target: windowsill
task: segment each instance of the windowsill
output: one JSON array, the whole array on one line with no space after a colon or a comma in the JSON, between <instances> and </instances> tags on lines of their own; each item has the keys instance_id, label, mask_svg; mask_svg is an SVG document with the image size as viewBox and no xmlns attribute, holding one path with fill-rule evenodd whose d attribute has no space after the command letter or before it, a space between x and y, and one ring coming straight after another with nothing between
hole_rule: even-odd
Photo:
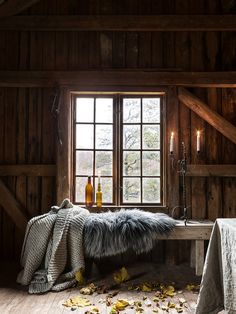
<instances>
[{"instance_id":1,"label":"windowsill","mask_svg":"<svg viewBox=\"0 0 236 314\"><path fill-rule=\"evenodd\" d=\"M91 213L98 213L110 211L114 211L122 209L139 209L145 211L155 212L159 212L168 214L169 208L166 206L156 206L152 205L148 206L148 205L143 206L125 205L120 206L112 205L108 205L100 208L93 206L91 208L87 208ZM86 209L85 205L82 205L76 204L79 206L80 206Z\"/></svg>"}]
</instances>

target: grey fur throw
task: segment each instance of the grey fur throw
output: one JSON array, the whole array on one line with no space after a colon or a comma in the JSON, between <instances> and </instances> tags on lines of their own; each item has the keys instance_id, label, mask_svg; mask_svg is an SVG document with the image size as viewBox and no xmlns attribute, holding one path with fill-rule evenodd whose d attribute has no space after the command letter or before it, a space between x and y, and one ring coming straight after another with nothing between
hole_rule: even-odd
<instances>
[{"instance_id":1,"label":"grey fur throw","mask_svg":"<svg viewBox=\"0 0 236 314\"><path fill-rule=\"evenodd\" d=\"M156 236L159 234L165 234L170 232L175 226L175 220L171 218L167 215L162 213L155 213L147 212L135 209L129 209L125 210L121 210L116 212L110 212L95 214L90 214L86 219L84 226L84 230L83 234L84 238L84 246L85 256L96 258L110 256L125 252L130 248L138 254L150 251L153 247L156 241Z\"/></svg>"}]
</instances>

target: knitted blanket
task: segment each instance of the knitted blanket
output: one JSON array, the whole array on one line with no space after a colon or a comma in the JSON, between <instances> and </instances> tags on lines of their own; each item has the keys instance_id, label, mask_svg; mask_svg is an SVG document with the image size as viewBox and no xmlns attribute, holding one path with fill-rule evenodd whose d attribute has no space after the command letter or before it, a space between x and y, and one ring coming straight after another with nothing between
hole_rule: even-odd
<instances>
[{"instance_id":1,"label":"knitted blanket","mask_svg":"<svg viewBox=\"0 0 236 314\"><path fill-rule=\"evenodd\" d=\"M66 199L62 203L60 207L55 206L46 214L32 218L28 223L27 227L21 255L21 263L22 269L17 278L17 282L23 285L29 285L29 293L42 293L51 290L59 291L70 287L75 284L75 273L84 267L83 240L83 228L85 220L89 213L86 209L74 205Z\"/></svg>"}]
</instances>

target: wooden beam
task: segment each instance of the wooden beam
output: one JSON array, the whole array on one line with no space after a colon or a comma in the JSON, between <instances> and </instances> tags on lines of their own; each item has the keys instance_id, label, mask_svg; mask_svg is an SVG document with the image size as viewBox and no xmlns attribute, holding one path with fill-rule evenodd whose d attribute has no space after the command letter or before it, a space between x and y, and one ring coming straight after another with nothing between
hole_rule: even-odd
<instances>
[{"instance_id":1,"label":"wooden beam","mask_svg":"<svg viewBox=\"0 0 236 314\"><path fill-rule=\"evenodd\" d=\"M236 22L235 15L147 15L89 15L49 16L40 16L20 16L10 17L1 21L0 24L0 30L13 30L36 31L236 31Z\"/></svg>"},{"instance_id":2,"label":"wooden beam","mask_svg":"<svg viewBox=\"0 0 236 314\"><path fill-rule=\"evenodd\" d=\"M0 203L3 208L13 221L18 228L24 233L27 223L27 218L23 212L24 212L23 208L22 207L18 201L17 201L12 193L6 186L0 178L0 195L1 195L0 199Z\"/></svg>"},{"instance_id":3,"label":"wooden beam","mask_svg":"<svg viewBox=\"0 0 236 314\"><path fill-rule=\"evenodd\" d=\"M52 176L56 176L56 165L46 165L38 164L32 165L26 164L23 164L19 165L0 165L0 176L45 176L43 177Z\"/></svg>"},{"instance_id":4,"label":"wooden beam","mask_svg":"<svg viewBox=\"0 0 236 314\"><path fill-rule=\"evenodd\" d=\"M183 88L179 88L178 91L178 97L180 101L192 110L216 129L235 144L236 144L236 127L230 123L221 116L215 111L211 109L202 101L194 95L185 89Z\"/></svg>"},{"instance_id":5,"label":"wooden beam","mask_svg":"<svg viewBox=\"0 0 236 314\"><path fill-rule=\"evenodd\" d=\"M6 17L17 14L23 11L39 1L40 0L7 0L9 1L4 1L0 6L0 18L5 17Z\"/></svg>"},{"instance_id":6,"label":"wooden beam","mask_svg":"<svg viewBox=\"0 0 236 314\"><path fill-rule=\"evenodd\" d=\"M131 86L139 88L142 87L149 87L168 86L172 85L176 86L201 87L214 87L231 88L236 87L236 71L226 72L168 72L151 70L151 71L142 69L134 70L113 70L90 71L0 71L0 87L51 87L55 86L55 82L65 87L70 86L80 87L87 90L101 87L103 90L110 87L119 89L120 87Z\"/></svg>"},{"instance_id":7,"label":"wooden beam","mask_svg":"<svg viewBox=\"0 0 236 314\"><path fill-rule=\"evenodd\" d=\"M187 170L186 174L187 176L202 177L209 177L213 176L222 177L236 177L236 165L232 164L233 165L228 165L224 164L220 165L209 165L195 164L191 164L187 166Z\"/></svg>"}]
</instances>

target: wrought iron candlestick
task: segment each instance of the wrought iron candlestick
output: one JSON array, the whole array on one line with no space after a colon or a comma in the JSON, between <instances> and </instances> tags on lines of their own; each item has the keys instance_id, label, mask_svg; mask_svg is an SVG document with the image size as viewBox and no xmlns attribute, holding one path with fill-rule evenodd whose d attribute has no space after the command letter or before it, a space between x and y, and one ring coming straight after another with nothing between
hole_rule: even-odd
<instances>
[{"instance_id":1,"label":"wrought iron candlestick","mask_svg":"<svg viewBox=\"0 0 236 314\"><path fill-rule=\"evenodd\" d=\"M179 168L178 173L182 174L181 175L182 181L182 199L183 205L179 205L174 207L172 211L172 218L174 214L174 213L177 208L179 208L183 210L183 215L179 218L183 220L184 220L185 226L186 226L188 219L188 208L190 208L190 206L187 207L186 192L186 178L187 164L186 151L184 142L182 142L182 145L183 155L182 159L178 160L178 164Z\"/></svg>"}]
</instances>

